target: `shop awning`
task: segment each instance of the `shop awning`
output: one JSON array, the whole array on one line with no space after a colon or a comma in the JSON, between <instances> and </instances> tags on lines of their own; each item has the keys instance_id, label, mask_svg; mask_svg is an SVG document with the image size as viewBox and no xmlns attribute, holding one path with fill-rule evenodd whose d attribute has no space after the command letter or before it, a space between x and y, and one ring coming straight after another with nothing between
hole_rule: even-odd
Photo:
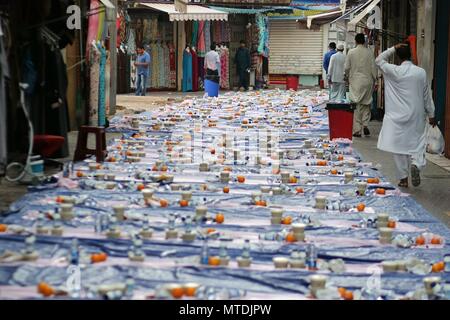
<instances>
[{"instance_id":1,"label":"shop awning","mask_svg":"<svg viewBox=\"0 0 450 320\"><path fill-rule=\"evenodd\" d=\"M331 21L331 20L336 18L342 15L341 9L337 11L327 12L315 15L309 16L307 18L307 25L308 29L310 29L312 24L312 21L315 20L319 20L323 23L326 23Z\"/></svg>"},{"instance_id":2,"label":"shop awning","mask_svg":"<svg viewBox=\"0 0 450 320\"><path fill-rule=\"evenodd\" d=\"M372 0L367 2L368 3L367 7L363 10L355 17L350 21L348 25L348 29L354 29L358 23L372 11L381 1L382 0Z\"/></svg>"},{"instance_id":3,"label":"shop awning","mask_svg":"<svg viewBox=\"0 0 450 320\"><path fill-rule=\"evenodd\" d=\"M104 6L105 4L105 7L110 9L114 9L115 7L111 1L109 0L100 0L100 1Z\"/></svg>"},{"instance_id":4,"label":"shop awning","mask_svg":"<svg viewBox=\"0 0 450 320\"><path fill-rule=\"evenodd\" d=\"M169 16L169 21L185 21L192 20L196 21L217 20L228 20L228 13L221 11L197 5L187 5L187 12L183 13L176 10L174 4L148 3L140 3L140 5L159 11L166 12Z\"/></svg>"},{"instance_id":5,"label":"shop awning","mask_svg":"<svg viewBox=\"0 0 450 320\"><path fill-rule=\"evenodd\" d=\"M214 10L216 10L229 13L230 14L255 14L268 12L276 10L273 8L241 8L227 7L211 6L207 6L210 8Z\"/></svg>"}]
</instances>

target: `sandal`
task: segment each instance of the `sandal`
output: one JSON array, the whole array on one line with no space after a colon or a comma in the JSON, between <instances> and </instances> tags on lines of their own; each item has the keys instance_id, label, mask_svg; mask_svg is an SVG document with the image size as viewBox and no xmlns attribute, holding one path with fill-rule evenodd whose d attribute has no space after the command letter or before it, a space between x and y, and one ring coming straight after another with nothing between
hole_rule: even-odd
<instances>
[{"instance_id":1,"label":"sandal","mask_svg":"<svg viewBox=\"0 0 450 320\"><path fill-rule=\"evenodd\" d=\"M398 185L401 188L408 188L409 186L407 177L406 179L402 179Z\"/></svg>"},{"instance_id":2,"label":"sandal","mask_svg":"<svg viewBox=\"0 0 450 320\"><path fill-rule=\"evenodd\" d=\"M414 187L416 187L420 186L421 182L420 171L416 165L412 165L411 168L412 183Z\"/></svg>"}]
</instances>

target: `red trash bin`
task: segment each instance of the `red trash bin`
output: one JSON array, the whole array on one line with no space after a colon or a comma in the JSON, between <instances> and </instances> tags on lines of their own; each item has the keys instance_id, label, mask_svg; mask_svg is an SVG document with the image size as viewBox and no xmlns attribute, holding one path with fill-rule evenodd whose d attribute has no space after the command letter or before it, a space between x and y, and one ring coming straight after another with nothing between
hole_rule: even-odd
<instances>
[{"instance_id":1,"label":"red trash bin","mask_svg":"<svg viewBox=\"0 0 450 320\"><path fill-rule=\"evenodd\" d=\"M328 103L326 109L328 110L330 137L331 140L340 138L352 140L353 136L353 121L355 106L354 104L344 103Z\"/></svg>"},{"instance_id":2,"label":"red trash bin","mask_svg":"<svg viewBox=\"0 0 450 320\"><path fill-rule=\"evenodd\" d=\"M297 91L299 86L299 76L288 76L286 82L286 90L292 90Z\"/></svg>"}]
</instances>

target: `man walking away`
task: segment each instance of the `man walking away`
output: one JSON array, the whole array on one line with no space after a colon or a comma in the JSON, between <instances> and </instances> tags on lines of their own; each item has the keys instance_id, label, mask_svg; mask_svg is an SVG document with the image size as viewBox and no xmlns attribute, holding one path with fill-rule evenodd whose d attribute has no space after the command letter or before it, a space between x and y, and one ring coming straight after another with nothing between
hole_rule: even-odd
<instances>
[{"instance_id":1,"label":"man walking away","mask_svg":"<svg viewBox=\"0 0 450 320\"><path fill-rule=\"evenodd\" d=\"M218 53L215 49L216 49L216 44L212 43L210 47L210 51L205 55L204 66L204 67L206 71L206 78L210 78L210 80L216 82L216 83L220 83L220 72L221 66L220 57Z\"/></svg>"},{"instance_id":2,"label":"man walking away","mask_svg":"<svg viewBox=\"0 0 450 320\"><path fill-rule=\"evenodd\" d=\"M365 38L364 34L357 34L355 38L357 47L349 51L346 59L345 68L345 73L348 78L350 87L350 93L349 97L352 102L357 104L354 119L353 137L362 137L362 130L365 136L371 136L368 127L371 117L371 104L373 100L372 95L374 87L374 84L377 78L377 70L376 70L374 54L369 49L365 47Z\"/></svg>"},{"instance_id":3,"label":"man walking away","mask_svg":"<svg viewBox=\"0 0 450 320\"><path fill-rule=\"evenodd\" d=\"M331 88L330 93L330 101L336 101L340 102L346 99L346 92L345 73L344 69L345 67L345 63L344 46L340 44L337 49L337 53L331 57L330 63L329 65L328 80Z\"/></svg>"},{"instance_id":4,"label":"man walking away","mask_svg":"<svg viewBox=\"0 0 450 320\"><path fill-rule=\"evenodd\" d=\"M328 77L330 61L332 56L337 53L336 48L336 43L332 42L331 42L328 47L329 51L324 55L323 62L323 67L326 73L327 77Z\"/></svg>"},{"instance_id":5,"label":"man walking away","mask_svg":"<svg viewBox=\"0 0 450 320\"><path fill-rule=\"evenodd\" d=\"M409 45L399 44L383 52L376 60L376 64L384 74L385 90L385 115L381 132L379 137L378 148L394 154L394 160L400 181L399 186L407 189L410 165L412 161L411 169L412 183L416 188L421 183L420 172L426 165L425 155L427 130L426 119L429 118L429 122L432 126L436 126L435 115L435 106L431 96L425 70L414 65L411 61L411 51ZM396 53L401 62L399 66L388 63L389 58Z\"/></svg>"},{"instance_id":6,"label":"man walking away","mask_svg":"<svg viewBox=\"0 0 450 320\"><path fill-rule=\"evenodd\" d=\"M149 67L151 59L149 54L145 51L143 46L139 46L137 50L138 55L136 59L135 65L137 69L137 77L136 92L136 96L145 96L146 92L146 87L147 81L149 74Z\"/></svg>"},{"instance_id":7,"label":"man walking away","mask_svg":"<svg viewBox=\"0 0 450 320\"><path fill-rule=\"evenodd\" d=\"M239 89L244 88L245 91L247 91L249 86L248 83L248 77L249 69L251 65L251 59L249 50L246 48L246 44L244 40L240 40L240 46L236 52L235 58L235 62L237 70L237 73L239 77Z\"/></svg>"}]
</instances>

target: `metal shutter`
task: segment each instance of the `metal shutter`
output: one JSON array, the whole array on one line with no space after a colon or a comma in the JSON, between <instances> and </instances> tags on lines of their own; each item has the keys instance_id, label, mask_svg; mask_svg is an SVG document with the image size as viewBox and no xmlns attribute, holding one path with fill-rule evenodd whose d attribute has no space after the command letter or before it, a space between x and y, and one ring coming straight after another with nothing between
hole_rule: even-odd
<instances>
[{"instance_id":1,"label":"metal shutter","mask_svg":"<svg viewBox=\"0 0 450 320\"><path fill-rule=\"evenodd\" d=\"M269 37L270 56L269 61L269 74L289 74L312 75L322 75L323 46L323 32L321 27L320 31L298 29L297 22L289 20L277 21L271 20L269 28L270 32Z\"/></svg>"}]
</instances>

